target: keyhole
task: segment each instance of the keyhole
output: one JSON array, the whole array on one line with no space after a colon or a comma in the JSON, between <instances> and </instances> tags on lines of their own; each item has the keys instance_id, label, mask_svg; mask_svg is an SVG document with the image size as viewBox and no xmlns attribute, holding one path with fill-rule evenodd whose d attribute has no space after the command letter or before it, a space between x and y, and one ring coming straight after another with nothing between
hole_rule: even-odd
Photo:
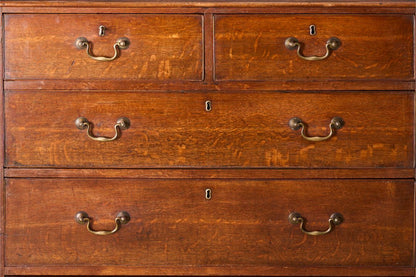
<instances>
[{"instance_id":1,"label":"keyhole","mask_svg":"<svg viewBox=\"0 0 416 277\"><path fill-rule=\"evenodd\" d=\"M212 110L212 104L210 100L207 100L205 103L205 110L209 112L210 111Z\"/></svg>"},{"instance_id":2,"label":"keyhole","mask_svg":"<svg viewBox=\"0 0 416 277\"><path fill-rule=\"evenodd\" d=\"M206 189L205 192L205 197L208 201L209 200L212 198L212 193L211 189Z\"/></svg>"},{"instance_id":3,"label":"keyhole","mask_svg":"<svg viewBox=\"0 0 416 277\"><path fill-rule=\"evenodd\" d=\"M310 25L309 30L310 28L310 35L316 35L316 26L314 25Z\"/></svg>"},{"instance_id":4,"label":"keyhole","mask_svg":"<svg viewBox=\"0 0 416 277\"><path fill-rule=\"evenodd\" d=\"M100 25L99 28L99 36L104 36L105 34L105 29L106 29L104 25Z\"/></svg>"}]
</instances>

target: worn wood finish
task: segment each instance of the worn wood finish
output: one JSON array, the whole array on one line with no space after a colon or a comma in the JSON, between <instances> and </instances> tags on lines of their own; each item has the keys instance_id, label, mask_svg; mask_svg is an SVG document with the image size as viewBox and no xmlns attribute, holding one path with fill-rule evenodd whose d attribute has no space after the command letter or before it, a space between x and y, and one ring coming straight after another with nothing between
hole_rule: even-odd
<instances>
[{"instance_id":1,"label":"worn wood finish","mask_svg":"<svg viewBox=\"0 0 416 277\"><path fill-rule=\"evenodd\" d=\"M139 167L272 167L311 167L315 168L384 167L413 168L413 94L405 92L400 93L378 92L369 93L349 92L335 94L317 93L183 93L179 94L146 92L123 93L119 92L86 93L63 92L7 92L5 101L6 147L6 166L11 167ZM73 122L80 116L85 117L95 125L93 131L96 136L114 136L114 123L121 116L129 117L131 123L130 129L123 131L120 138L112 142L96 142L87 137L86 130L78 130ZM308 136L327 136L330 120L336 116L342 117L346 123L330 140L321 142L309 142L300 137L300 131L293 131L287 124L292 117L300 117L308 126ZM212 100L212 112L205 111L205 100Z\"/></svg>"},{"instance_id":2,"label":"worn wood finish","mask_svg":"<svg viewBox=\"0 0 416 277\"><path fill-rule=\"evenodd\" d=\"M342 81L322 80L318 81L290 80L282 80L262 82L252 81L212 81L212 71L207 69L204 82L190 82L184 81L172 82L127 81L115 80L110 82L107 80L76 80L21 80L5 81L4 86L6 90L65 90L88 91L105 90L128 91L136 90L181 91L233 91L237 90L242 91L259 91L298 90L311 91L317 90L322 91L340 91L353 90L364 91L385 90L392 91L415 90L415 85L413 81L401 81L361 80L352 82L348 81Z\"/></svg>"},{"instance_id":3,"label":"worn wood finish","mask_svg":"<svg viewBox=\"0 0 416 277\"><path fill-rule=\"evenodd\" d=\"M0 69L3 111L0 115L0 163L3 167L0 177L5 183L0 191L0 276L179 276L415 276L415 128L415 0L307 0L300 2L285 0L199 0L4 1L0 0L2 19ZM329 121L334 115L343 117L346 124L328 142L308 143L287 125L293 115L302 118L308 125L308 135L327 135ZM128 116L133 124L114 143L99 143L91 140L73 124L77 116L84 116L94 123L94 135L113 136L116 118ZM304 62L284 46L284 39L293 35L304 43L304 55L322 55L327 38L335 36L341 39L343 45L323 62ZM110 63L95 62L74 46L75 39L83 35L93 42L95 54L111 56L115 39L126 35L132 42L128 50L121 50L121 57ZM127 210L133 219L113 236L96 237L74 221L74 214L85 209L94 220L94 229L112 229L117 211ZM328 228L328 218L332 212L341 212L346 220L328 235L313 238L303 234L286 219L293 210L307 217L308 230L322 230ZM108 28L105 37L98 37L98 27L101 23ZM206 188L213 189L213 198L207 201L203 195ZM309 36L309 24L317 25L317 36ZM204 111L205 100L212 100L212 112Z\"/></svg>"},{"instance_id":4,"label":"worn wood finish","mask_svg":"<svg viewBox=\"0 0 416 277\"><path fill-rule=\"evenodd\" d=\"M322 0L320 1L310 0L299 2L286 0L246 1L209 1L204 0L166 1L161 0L149 1L119 0L111 1L79 1L70 0L57 2L48 0L50 1L0 1L7 13L16 13L27 12L28 9L35 9L36 12L48 12L63 13L67 12L76 13L90 12L95 13L97 8L100 8L100 12L109 13L142 12L147 9L150 12L159 12L161 9L176 12L184 12L193 8L205 8L217 13L245 13L249 12L254 13L319 13L325 12L350 13L414 13L414 0L388 1L366 0Z\"/></svg>"},{"instance_id":5,"label":"worn wood finish","mask_svg":"<svg viewBox=\"0 0 416 277\"><path fill-rule=\"evenodd\" d=\"M280 266L360 266L412 266L413 259L413 180L299 180L293 181L197 180L110 180L7 179L6 232L6 266L77 265L101 265L166 266L191 265L214 266L226 265L231 266ZM86 211L94 220L94 229L113 229L115 215L120 211L128 211L132 220L114 235L101 237L88 233L85 227L74 222L74 215L79 211ZM297 226L288 223L288 214L294 211L301 213L308 221L306 227L311 230L328 228L328 217L335 212L342 213L346 221L329 234L321 237L310 237L303 234ZM203 193L206 188L212 189L212 200L206 200Z\"/></svg>"},{"instance_id":6,"label":"worn wood finish","mask_svg":"<svg viewBox=\"0 0 416 277\"><path fill-rule=\"evenodd\" d=\"M389 178L406 179L413 178L415 173L413 168L404 169L394 168L369 168L351 169L347 168L343 169L281 169L261 168L257 169L237 168L205 168L194 169L184 168L148 169L117 169L113 168L101 169L81 168L71 169L67 168L63 169L51 168L5 168L5 177L25 178L29 177L36 178L120 178L124 179L128 178L173 179L189 179L198 178L221 179L281 179L285 178L292 179L325 179L348 178L382 178L387 175Z\"/></svg>"},{"instance_id":7,"label":"worn wood finish","mask_svg":"<svg viewBox=\"0 0 416 277\"><path fill-rule=\"evenodd\" d=\"M86 14L82 15L44 14L16 14L5 16L5 79L106 79L138 79L151 80L157 82L168 80L179 80L198 81L202 80L203 56L202 33L202 15L168 15L164 14L148 15L106 15ZM113 45L120 37L128 37L131 43L128 49L120 51L120 57L114 61L110 62L96 61L88 57L85 50L78 50L75 46L75 42L78 37L84 37L93 43L93 53L97 56L105 56L110 57L114 55ZM98 35L98 28L101 24L107 27L104 38Z\"/></svg>"},{"instance_id":8,"label":"worn wood finish","mask_svg":"<svg viewBox=\"0 0 416 277\"><path fill-rule=\"evenodd\" d=\"M413 17L404 15L316 15L253 15L219 15L215 17L215 74L216 80L243 80L316 79L413 79ZM330 57L322 61L304 61L298 57L295 50L288 50L285 46L285 40L289 37L295 37L303 44L302 49L305 56L322 56L326 53L325 44L330 37L338 37L342 43L340 48L332 52ZM312 23L316 25L317 33L314 37L309 34L309 27Z\"/></svg>"},{"instance_id":9,"label":"worn wood finish","mask_svg":"<svg viewBox=\"0 0 416 277\"><path fill-rule=\"evenodd\" d=\"M153 266L145 266L141 267L133 266L98 266L66 267L52 266L44 266L40 267L5 267L5 274L10 275L23 275L27 276L36 275L53 275L57 277L64 272L76 276L83 275L94 276L98 274L102 276L108 276L116 273L125 276L161 276L170 275L179 276L186 275L211 276L215 275L226 276L390 276L414 276L415 270L411 267L389 267L385 266L381 267L359 267L355 266L331 267L315 267L261 266L170 266L161 267Z\"/></svg>"}]
</instances>

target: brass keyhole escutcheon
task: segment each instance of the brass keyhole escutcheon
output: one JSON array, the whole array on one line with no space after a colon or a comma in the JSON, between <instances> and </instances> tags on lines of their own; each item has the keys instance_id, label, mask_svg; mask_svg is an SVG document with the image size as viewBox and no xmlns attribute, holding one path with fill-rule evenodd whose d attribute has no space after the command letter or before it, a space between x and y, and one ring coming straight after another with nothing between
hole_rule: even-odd
<instances>
[{"instance_id":1,"label":"brass keyhole escutcheon","mask_svg":"<svg viewBox=\"0 0 416 277\"><path fill-rule=\"evenodd\" d=\"M312 36L316 35L317 31L316 30L316 26L314 25L310 25L309 28L309 34Z\"/></svg>"},{"instance_id":2,"label":"brass keyhole escutcheon","mask_svg":"<svg viewBox=\"0 0 416 277\"><path fill-rule=\"evenodd\" d=\"M212 190L208 188L205 190L205 199L207 200L211 200L212 196Z\"/></svg>"}]
</instances>

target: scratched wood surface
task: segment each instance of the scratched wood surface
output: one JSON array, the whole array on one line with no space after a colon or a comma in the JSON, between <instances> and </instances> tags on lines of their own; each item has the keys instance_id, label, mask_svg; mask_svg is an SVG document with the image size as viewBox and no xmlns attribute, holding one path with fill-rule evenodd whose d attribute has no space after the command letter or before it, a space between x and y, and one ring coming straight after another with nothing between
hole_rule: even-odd
<instances>
[{"instance_id":1,"label":"scratched wood surface","mask_svg":"<svg viewBox=\"0 0 416 277\"><path fill-rule=\"evenodd\" d=\"M202 17L198 15L138 15L120 14L116 15L76 14L67 15L59 14L14 14L5 16L5 79L134 79L159 81L166 80L202 80L203 55L202 34ZM75 46L75 42L78 37L84 37L91 41L94 55L112 57L114 53L113 45L120 37L127 37L131 43L128 49L122 50L119 58L111 62L96 61L88 57L85 50L78 50ZM98 36L98 28L101 24L107 28L103 37Z\"/></svg>"},{"instance_id":2,"label":"scratched wood surface","mask_svg":"<svg viewBox=\"0 0 416 277\"><path fill-rule=\"evenodd\" d=\"M409 15L306 15L302 14L294 15L251 15L216 15L214 24L215 32L215 76L217 80L255 80L308 79L413 79L413 17ZM330 57L322 61L306 61L299 58L294 50L288 50L285 46L285 40L289 37L296 37L302 44L302 51L304 56L322 56L326 53L325 45L327 40L332 37L340 38L342 44L340 48L332 52ZM316 27L316 35L310 36L309 28L313 23Z\"/></svg>"},{"instance_id":3,"label":"scratched wood surface","mask_svg":"<svg viewBox=\"0 0 416 277\"><path fill-rule=\"evenodd\" d=\"M132 266L147 265L152 266L163 265L272 266L280 265L291 266L411 266L413 258L413 180L263 180L214 180L194 179L190 180L60 179L7 179L5 266L56 266L71 265L86 266L103 265ZM79 211L86 211L93 220L93 228L97 230L113 229L115 215L120 211L128 211L132 220L112 236L99 236L88 233L86 226L75 223L74 216ZM306 229L311 230L324 230L328 228L328 217L335 212L341 213L346 220L327 235L316 237L304 235L299 229L299 225L291 225L288 220L288 215L295 210L307 219ZM203 193L207 187L212 190L212 200L206 200Z\"/></svg>"},{"instance_id":4,"label":"scratched wood surface","mask_svg":"<svg viewBox=\"0 0 416 277\"><path fill-rule=\"evenodd\" d=\"M6 167L13 167L169 167L307 167L311 168L390 167L413 168L413 96L412 92L332 93L196 93L116 92L35 92L30 91L14 92L7 91L5 99L6 148ZM326 136L329 132L329 123L334 116L342 117L346 124L331 139L321 142L309 142L302 138L299 131L293 131L287 124L292 117L299 117L308 125L307 136ZM96 142L87 137L86 130L78 130L73 122L80 116L86 117L94 126L92 133L96 136L112 137L115 133L114 126L119 117L124 116L130 119L132 127L121 132L121 137L112 142ZM207 112L204 105L208 99L212 102L212 110Z\"/></svg>"},{"instance_id":5,"label":"scratched wood surface","mask_svg":"<svg viewBox=\"0 0 416 277\"><path fill-rule=\"evenodd\" d=\"M243 167L338 167L342 168L357 167L394 167L411 168L413 164L413 96L411 92L394 93L384 92L362 93L277 93L203 93L107 92L93 93L77 92L26 92L7 92L5 100L6 148L6 166L11 167L160 167L220 167L224 166ZM308 125L307 136L326 136L329 132L329 123L334 116L342 117L346 124L331 139L321 142L309 142L302 138L299 131L293 131L287 124L292 117L299 117ZM115 133L114 125L119 117L124 116L130 119L132 127L121 132L121 137L112 142L96 142L87 137L86 130L77 129L74 122L80 116L86 117L94 126L92 133L96 136L112 137ZM208 113L204 107L207 100L212 102L212 110Z\"/></svg>"}]
</instances>

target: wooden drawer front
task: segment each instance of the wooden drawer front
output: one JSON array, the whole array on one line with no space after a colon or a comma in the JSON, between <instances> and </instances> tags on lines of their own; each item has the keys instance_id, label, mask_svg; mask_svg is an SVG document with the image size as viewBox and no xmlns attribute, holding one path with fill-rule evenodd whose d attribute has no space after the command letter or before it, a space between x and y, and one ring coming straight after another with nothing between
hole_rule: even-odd
<instances>
[{"instance_id":1,"label":"wooden drawer front","mask_svg":"<svg viewBox=\"0 0 416 277\"><path fill-rule=\"evenodd\" d=\"M413 161L413 92L393 93L384 92L362 93L274 93L183 93L179 94L146 92L134 93L110 92L106 93L30 92L7 92L5 105L6 115L6 167L32 166L41 167L177 167L181 166L200 167L217 167L224 166L247 167L336 167L340 168L357 167L391 167L412 168ZM111 137L115 135L114 125L119 117L130 118L131 125L129 129L121 131L121 135L115 141L107 142L95 141L87 137L87 130L78 130L74 123L78 117L84 117L94 124L92 135ZM329 140L312 143L302 138L300 130L294 131L287 124L292 117L299 117L308 125L305 133L310 136L326 136L329 132L329 122L335 116L342 117L345 123ZM212 111L206 112L204 103L211 100Z\"/></svg>"},{"instance_id":2,"label":"wooden drawer front","mask_svg":"<svg viewBox=\"0 0 416 277\"><path fill-rule=\"evenodd\" d=\"M319 180L311 181L299 180L277 181L215 180L146 180L24 179L7 179L7 187L5 252L6 266L75 265L202 265L264 265L311 266L316 265L345 266L354 265L411 266L413 253L413 180ZM295 211L308 220L305 227L309 230L323 230L328 228L328 217L335 212L341 213L345 221L334 228L329 234L315 237L302 234L298 225L289 224L288 214ZM76 224L74 216L78 211L85 211L93 221L91 226L95 230L111 230L115 227L114 219L118 212L127 211L132 219L114 234L106 236L94 235L88 232L85 225ZM213 191L211 200L205 200L205 191L208 187Z\"/></svg>"},{"instance_id":3,"label":"wooden drawer front","mask_svg":"<svg viewBox=\"0 0 416 277\"><path fill-rule=\"evenodd\" d=\"M125 79L162 81L167 80L202 80L202 17L198 15L169 15L165 14L137 15L126 14L122 15L69 14L38 14L34 15L22 14L5 15L5 79ZM113 61L96 61L87 56L86 49L80 50L76 48L75 43L78 37L85 37L92 45L92 55L112 57L116 51L112 48L118 38L127 37L130 41L128 49L119 51L120 57ZM99 25L106 26L104 36L99 36Z\"/></svg>"},{"instance_id":4,"label":"wooden drawer front","mask_svg":"<svg viewBox=\"0 0 416 277\"><path fill-rule=\"evenodd\" d=\"M262 80L325 79L413 79L413 16L400 15L298 15L215 15L215 75L217 80ZM338 49L331 52L329 57L320 61L305 61L297 56L296 50L288 50L285 46L285 40L290 37L296 37L301 44L301 50L304 56L323 56L326 52L325 44L330 38L335 37L341 41L341 45ZM310 25L316 25L316 35L310 36Z\"/></svg>"}]
</instances>

